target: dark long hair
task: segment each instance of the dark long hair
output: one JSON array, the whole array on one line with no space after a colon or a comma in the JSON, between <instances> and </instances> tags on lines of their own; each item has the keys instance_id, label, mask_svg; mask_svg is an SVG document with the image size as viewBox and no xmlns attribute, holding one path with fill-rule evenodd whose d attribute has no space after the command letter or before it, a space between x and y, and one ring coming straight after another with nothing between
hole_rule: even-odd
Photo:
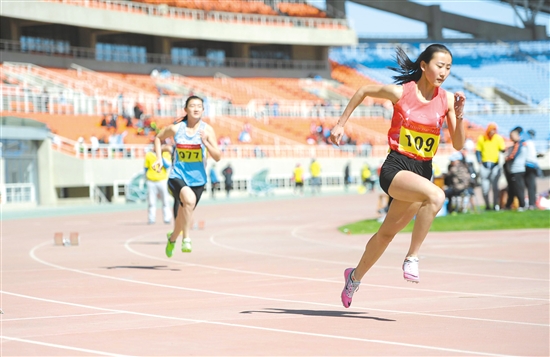
<instances>
[{"instance_id":1,"label":"dark long hair","mask_svg":"<svg viewBox=\"0 0 550 357\"><path fill-rule=\"evenodd\" d=\"M193 95L189 97L186 99L184 108L187 108L191 100L197 99L201 101L204 105L204 100L197 96ZM183 117L179 118L174 121L174 124L176 124L187 120L187 114Z\"/></svg>"},{"instance_id":2,"label":"dark long hair","mask_svg":"<svg viewBox=\"0 0 550 357\"><path fill-rule=\"evenodd\" d=\"M392 77L396 84L403 84L412 81L418 82L422 75L422 71L420 67L421 62L429 63L435 53L440 52L448 53L452 59L452 54L448 48L441 44L433 44L429 46L420 54L415 62L412 61L401 47L397 47L396 52L396 58L399 68L393 67L388 67L388 68L401 74Z\"/></svg>"}]
</instances>

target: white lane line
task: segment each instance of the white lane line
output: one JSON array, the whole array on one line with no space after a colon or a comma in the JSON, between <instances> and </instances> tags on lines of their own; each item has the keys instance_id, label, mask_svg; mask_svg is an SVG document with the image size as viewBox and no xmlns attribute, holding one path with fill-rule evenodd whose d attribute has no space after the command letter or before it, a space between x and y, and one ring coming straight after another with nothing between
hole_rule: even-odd
<instances>
[{"instance_id":1,"label":"white lane line","mask_svg":"<svg viewBox=\"0 0 550 357\"><path fill-rule=\"evenodd\" d=\"M102 308L94 306L64 302L55 300L41 298L4 291L0 291L0 293L18 297L59 304L83 308L92 309L103 311L161 319L207 324L228 327L232 327L280 333L305 336L327 338L331 339L351 341L381 344L422 349L443 352L448 352L465 354L469 354L477 356L499 356L510 357L508 355L448 348L425 345L404 343L384 340L359 338L346 336L323 334L293 330L271 328L232 323L176 317L130 311L106 308ZM17 340L28 342L25 340L12 338L3 336L2 338ZM53 348L57 345L51 345ZM74 349L83 351L85 351L80 349ZM115 355L113 354L105 354L108 355ZM66 349L73 349L69 347ZM34 341L30 341L32 344Z\"/></svg>"},{"instance_id":2,"label":"white lane line","mask_svg":"<svg viewBox=\"0 0 550 357\"><path fill-rule=\"evenodd\" d=\"M468 257L456 255L444 255L434 254L430 253L429 256L435 258L454 259L467 260L488 262L508 264L512 263L517 264L542 265L549 265L550 262L519 261L515 260L500 259L477 257ZM305 237L301 235L295 235L296 238L305 242L313 243L318 245L322 245L339 248L341 249L345 245L322 241L321 241ZM293 236L296 231L311 227L318 227L318 225L314 223L310 223L294 228L292 232ZM364 251L364 246L359 247L355 246L347 246L346 248L350 249ZM432 235L436 234L438 232L433 232L429 234ZM340 234L342 233L336 232L334 234ZM370 239L370 236L367 238Z\"/></svg>"},{"instance_id":3,"label":"white lane line","mask_svg":"<svg viewBox=\"0 0 550 357\"><path fill-rule=\"evenodd\" d=\"M98 274L86 271L61 266L44 261L36 256L35 250L44 245L51 244L47 241L34 247L30 253L32 259L45 265L59 269L101 278L137 284L179 290L225 296L237 297L241 298L297 304L303 304L335 308L341 308L341 305L295 300L272 298L231 293L191 288L162 284L141 281ZM353 309L408 315L423 316L464 320L480 321L494 323L503 323L520 325L548 327L548 324L543 324L524 322L500 320L466 317L447 315L403 311L356 307ZM230 269L223 269L214 268L210 266L184 262L170 261L172 263L189 266L222 270L228 270L234 272L253 274L251 272L242 270ZM126 241L125 246L130 252L149 259L158 260L165 262L169 260L147 255L135 251L128 246L129 242L139 238L135 237ZM334 283L334 281L330 280L314 279L279 275L275 277L284 277L288 279L296 279ZM258 275L275 276L274 274L269 274L257 273Z\"/></svg>"},{"instance_id":4,"label":"white lane line","mask_svg":"<svg viewBox=\"0 0 550 357\"><path fill-rule=\"evenodd\" d=\"M24 343L38 345L55 348L80 352L83 353L89 353L98 355L111 356L120 357L127 356L129 355L124 355L95 350L81 348L64 345L49 343L19 338L6 336L2 335L0 338L6 340Z\"/></svg>"},{"instance_id":5,"label":"white lane line","mask_svg":"<svg viewBox=\"0 0 550 357\"><path fill-rule=\"evenodd\" d=\"M2 322L27 321L30 320L53 319L61 319L79 317L101 316L108 315L112 315L117 313L109 312L105 312L105 313L83 314L62 315L54 316L42 316L38 317L18 318L2 318Z\"/></svg>"},{"instance_id":6,"label":"white lane line","mask_svg":"<svg viewBox=\"0 0 550 357\"><path fill-rule=\"evenodd\" d=\"M226 249L257 255L261 255L285 259L289 259L307 261L341 265L346 266L350 263L336 261L302 257L298 257L287 255L268 253L260 252L247 249L238 248L220 243L215 240L215 237L220 234L212 234L209 241L214 245L222 247ZM423 267L422 272L426 272L439 274L467 276L484 277L494 279L524 280L529 281L538 281L549 282L550 280L546 279L518 277L512 277L504 275L497 275L481 274L445 271L429 269L424 269ZM394 270L401 270L400 268L385 266L378 263L375 268ZM293 230L291 235L299 239L300 236ZM232 234L236 229L231 229Z\"/></svg>"},{"instance_id":7,"label":"white lane line","mask_svg":"<svg viewBox=\"0 0 550 357\"><path fill-rule=\"evenodd\" d=\"M326 260L307 258L297 257L268 253L258 252L234 247L222 244L215 241L215 235L211 235L210 242L215 245L231 250L245 252L245 253L269 256L278 258L311 261L334 264L345 265L347 263ZM450 294L455 294L482 297L492 297L512 299L543 301L549 301L545 298L535 298L499 295L450 291L443 290L421 289L423 291ZM420 289L401 287L362 283L362 286L368 286L404 290L412 290L417 291ZM337 283L336 281L323 279L304 278L293 276L277 276L292 279L298 279L316 281ZM496 278L499 276L475 274L466 274L469 275L485 277ZM155 257L136 252L132 250L135 254L154 259L159 259ZM425 270L433 273L444 274L448 274L445 272L434 270ZM379 268L383 267L387 269L396 269L392 267L375 266ZM216 267L208 266L202 266L200 267L216 269ZM255 274L263 274L256 272L249 272ZM548 282L548 280L539 279L541 281ZM245 273L249 273L246 271L239 271ZM538 279L534 279L532 280L539 281Z\"/></svg>"}]
</instances>

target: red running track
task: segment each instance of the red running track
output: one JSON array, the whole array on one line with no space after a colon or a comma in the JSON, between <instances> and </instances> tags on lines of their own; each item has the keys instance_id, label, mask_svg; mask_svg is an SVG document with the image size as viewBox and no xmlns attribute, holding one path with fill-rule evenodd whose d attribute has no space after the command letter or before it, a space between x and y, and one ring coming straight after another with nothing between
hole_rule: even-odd
<instances>
[{"instance_id":1,"label":"red running track","mask_svg":"<svg viewBox=\"0 0 550 357\"><path fill-rule=\"evenodd\" d=\"M197 208L196 219L205 221L205 230L193 230L193 253L178 252L169 260L164 254L166 225L146 225L146 211L135 211L10 220L2 222L1 356L88 356L97 355L166 356L170 355L233 356L320 356L352 355L372 356L549 356L549 235L547 230L440 233L430 233L421 252L421 284L413 285L402 279L401 264L409 244L409 234L399 234L381 259L366 276L349 309L343 308L340 302L344 269L356 264L369 237L344 235L335 230L339 225L374 216L374 195L349 195L280 200L256 200L244 203L202 204ZM80 231L81 245L74 247L53 246L53 232Z\"/></svg>"}]
</instances>

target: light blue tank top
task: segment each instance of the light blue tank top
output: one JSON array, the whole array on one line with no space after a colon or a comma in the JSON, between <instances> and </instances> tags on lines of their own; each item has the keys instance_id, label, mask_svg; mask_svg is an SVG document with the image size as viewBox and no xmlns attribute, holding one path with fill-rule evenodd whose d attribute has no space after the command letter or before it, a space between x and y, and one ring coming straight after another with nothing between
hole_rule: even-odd
<instances>
[{"instance_id":1,"label":"light blue tank top","mask_svg":"<svg viewBox=\"0 0 550 357\"><path fill-rule=\"evenodd\" d=\"M169 177L183 179L188 186L202 186L206 184L207 178L205 167L206 163L206 149L201 139L199 132L205 130L206 124L201 121L197 130L193 136L188 136L186 132L187 125L187 121L182 121L174 137L176 145L174 159L174 163Z\"/></svg>"}]
</instances>

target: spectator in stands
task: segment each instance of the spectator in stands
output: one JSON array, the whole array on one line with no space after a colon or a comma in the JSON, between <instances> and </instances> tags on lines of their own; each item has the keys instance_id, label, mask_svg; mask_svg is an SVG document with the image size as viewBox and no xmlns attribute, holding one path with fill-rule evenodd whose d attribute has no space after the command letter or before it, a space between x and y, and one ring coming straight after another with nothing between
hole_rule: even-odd
<instances>
[{"instance_id":1,"label":"spectator in stands","mask_svg":"<svg viewBox=\"0 0 550 357\"><path fill-rule=\"evenodd\" d=\"M217 145L217 140L215 132L211 126L201 119L204 111L202 98L193 96L188 98L185 103L186 116L160 130L154 140L155 151L157 155L157 161L153 166L159 173L162 167L161 154L161 142L172 137L176 145L176 156L168 181L168 186L174 198L174 230L167 235L168 240L165 250L166 256L171 258L177 237L183 232L182 252L191 252L192 248L189 233L192 224L193 212L199 201L207 181L207 176L205 168L205 161L208 154L216 163L221 157L221 152Z\"/></svg>"},{"instance_id":2,"label":"spectator in stands","mask_svg":"<svg viewBox=\"0 0 550 357\"><path fill-rule=\"evenodd\" d=\"M157 202L157 197L161 200L164 223L169 224L171 221L171 212L169 204L169 196L167 183L168 179L168 175L171 165L172 160L171 157L172 147L168 145L162 145L161 150L162 166L159 172L152 166L158 161L156 154L152 151L147 152L145 156L144 168L146 180L147 190L148 214L148 224L154 224L156 220Z\"/></svg>"},{"instance_id":3,"label":"spectator in stands","mask_svg":"<svg viewBox=\"0 0 550 357\"><path fill-rule=\"evenodd\" d=\"M219 185L219 180L215 169L216 169L215 165L213 164L211 168L209 173L211 188L211 194L213 199L215 199L215 194L218 189Z\"/></svg>"},{"instance_id":4,"label":"spectator in stands","mask_svg":"<svg viewBox=\"0 0 550 357\"><path fill-rule=\"evenodd\" d=\"M306 143L309 145L313 145L317 144L317 135L315 132L314 134L310 134L306 139Z\"/></svg>"},{"instance_id":5,"label":"spectator in stands","mask_svg":"<svg viewBox=\"0 0 550 357\"><path fill-rule=\"evenodd\" d=\"M303 195L304 193L304 180L303 182L304 176L303 169L300 163L297 163L293 171L293 175L292 179L294 182L294 195L298 194Z\"/></svg>"},{"instance_id":6,"label":"spectator in stands","mask_svg":"<svg viewBox=\"0 0 550 357\"><path fill-rule=\"evenodd\" d=\"M81 135L77 140L74 146L75 152L78 154L84 153L85 147L84 139Z\"/></svg>"},{"instance_id":7,"label":"spectator in stands","mask_svg":"<svg viewBox=\"0 0 550 357\"><path fill-rule=\"evenodd\" d=\"M218 139L218 145L221 151L224 152L230 143L230 137L222 134ZM228 143L229 141L229 144Z\"/></svg>"},{"instance_id":8,"label":"spectator in stands","mask_svg":"<svg viewBox=\"0 0 550 357\"><path fill-rule=\"evenodd\" d=\"M335 145L339 143L344 132L344 126L354 110L367 96L385 99L393 103L394 110L388 137L390 151L382 167L380 175L380 186L390 197L389 210L380 228L368 242L362 257L356 268L349 268L344 271L345 285L341 295L343 305L347 308L351 305L353 294L359 287L361 279L378 260L397 233L416 216L410 246L403 263L403 276L407 281L419 282L418 253L436 215L444 204L445 198L444 192L430 180L432 175L432 160L438 148L440 137L440 129L446 120L453 146L457 150L462 149L465 141L465 128L462 120L465 100L464 93L448 93L440 87L450 74L452 63L452 55L448 48L439 44L427 46L414 63L406 54L402 48L397 48L397 62L400 68L392 68L400 74L395 76L396 85L364 85L354 94L332 131L331 140Z\"/></svg>"},{"instance_id":9,"label":"spectator in stands","mask_svg":"<svg viewBox=\"0 0 550 357\"><path fill-rule=\"evenodd\" d=\"M133 109L134 111L134 117L135 119L140 120L142 119L143 111L140 104L136 102Z\"/></svg>"},{"instance_id":10,"label":"spectator in stands","mask_svg":"<svg viewBox=\"0 0 550 357\"><path fill-rule=\"evenodd\" d=\"M117 121L118 115L115 113L111 113L110 119L108 123L108 127L110 127L116 129L117 129Z\"/></svg>"},{"instance_id":11,"label":"spectator in stands","mask_svg":"<svg viewBox=\"0 0 550 357\"><path fill-rule=\"evenodd\" d=\"M233 175L233 171L231 166L229 162L222 172L222 174L224 177L224 184L226 192L226 197L229 198L230 194L230 192L233 188L233 181L232 177Z\"/></svg>"},{"instance_id":12,"label":"spectator in stands","mask_svg":"<svg viewBox=\"0 0 550 357\"><path fill-rule=\"evenodd\" d=\"M527 139L525 142L525 147L527 155L526 157L525 182L528 194L528 201L529 199L528 208L532 210L536 208L537 192L537 187L536 178L542 176L542 172L538 164L537 157L537 152L536 147L534 141L536 134L535 130L531 129L527 131Z\"/></svg>"},{"instance_id":13,"label":"spectator in stands","mask_svg":"<svg viewBox=\"0 0 550 357\"><path fill-rule=\"evenodd\" d=\"M247 122L245 122L239 135L239 138L238 138L241 143L248 143L252 141L251 136L251 125Z\"/></svg>"},{"instance_id":14,"label":"spectator in stands","mask_svg":"<svg viewBox=\"0 0 550 357\"><path fill-rule=\"evenodd\" d=\"M310 123L310 134L316 134L317 132L318 123L314 120L313 119Z\"/></svg>"},{"instance_id":15,"label":"spectator in stands","mask_svg":"<svg viewBox=\"0 0 550 357\"><path fill-rule=\"evenodd\" d=\"M49 112L49 98L50 96L46 88L44 88L42 93L42 97L44 105L45 112Z\"/></svg>"},{"instance_id":16,"label":"spectator in stands","mask_svg":"<svg viewBox=\"0 0 550 357\"><path fill-rule=\"evenodd\" d=\"M122 115L124 111L124 95L122 91L118 96L117 99L117 113L120 115Z\"/></svg>"},{"instance_id":17,"label":"spectator in stands","mask_svg":"<svg viewBox=\"0 0 550 357\"><path fill-rule=\"evenodd\" d=\"M93 134L90 137L90 152L94 155L96 154L99 148L99 141L97 137Z\"/></svg>"},{"instance_id":18,"label":"spectator in stands","mask_svg":"<svg viewBox=\"0 0 550 357\"><path fill-rule=\"evenodd\" d=\"M321 166L319 162L314 158L313 158L310 165L311 185L312 190L312 194L319 193L320 193L321 189Z\"/></svg>"},{"instance_id":19,"label":"spectator in stands","mask_svg":"<svg viewBox=\"0 0 550 357\"><path fill-rule=\"evenodd\" d=\"M272 105L272 107L273 117L278 117L279 115L279 105L277 101L274 101Z\"/></svg>"},{"instance_id":20,"label":"spectator in stands","mask_svg":"<svg viewBox=\"0 0 550 357\"><path fill-rule=\"evenodd\" d=\"M126 127L133 127L133 122L131 117L124 109L122 115L122 116L126 121Z\"/></svg>"},{"instance_id":21,"label":"spectator in stands","mask_svg":"<svg viewBox=\"0 0 550 357\"><path fill-rule=\"evenodd\" d=\"M499 163L500 152L504 152L505 148L504 139L497 132L498 128L495 123L489 123L484 134L479 136L476 147L476 154L477 160L480 166L480 175L482 192L485 203L485 210L499 210L499 193L498 182L502 172ZM490 204L489 196L491 190L493 194L493 205Z\"/></svg>"},{"instance_id":22,"label":"spectator in stands","mask_svg":"<svg viewBox=\"0 0 550 357\"><path fill-rule=\"evenodd\" d=\"M322 138L323 136L323 143L327 144L331 143L330 142L331 129L327 126L326 125L323 129ZM341 140L343 145L347 145L349 138L345 132Z\"/></svg>"},{"instance_id":23,"label":"spectator in stands","mask_svg":"<svg viewBox=\"0 0 550 357\"><path fill-rule=\"evenodd\" d=\"M508 196L505 209L511 209L515 198L517 198L519 205L517 210L522 212L525 208L525 181L524 179L526 168L527 149L524 145L524 141L521 137L523 130L521 127L515 127L510 133L510 138L513 142L513 145L508 149L505 161L505 169L507 173L508 183Z\"/></svg>"},{"instance_id":24,"label":"spectator in stands","mask_svg":"<svg viewBox=\"0 0 550 357\"><path fill-rule=\"evenodd\" d=\"M108 127L108 125L107 114L103 114L102 120L100 124L100 126L104 127Z\"/></svg>"}]
</instances>

